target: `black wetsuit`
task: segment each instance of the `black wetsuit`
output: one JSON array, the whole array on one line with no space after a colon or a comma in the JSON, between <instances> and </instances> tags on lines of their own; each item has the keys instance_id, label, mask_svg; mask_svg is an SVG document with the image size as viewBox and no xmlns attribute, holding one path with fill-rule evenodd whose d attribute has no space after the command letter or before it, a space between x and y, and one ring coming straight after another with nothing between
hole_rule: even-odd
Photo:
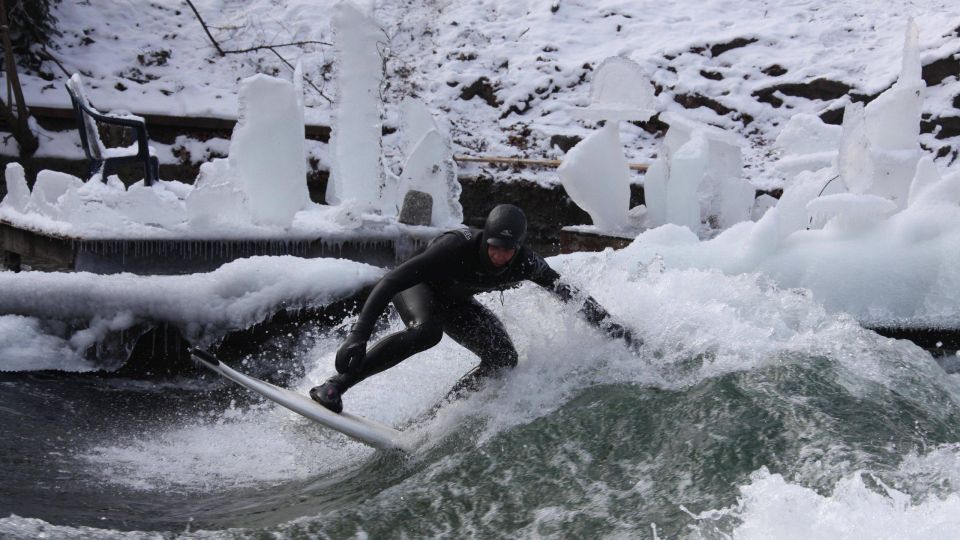
<instances>
[{"instance_id":1,"label":"black wetsuit","mask_svg":"<svg viewBox=\"0 0 960 540\"><path fill-rule=\"evenodd\" d=\"M552 292L564 301L578 299L583 302L581 311L590 322L596 325L619 326L607 322L608 314L591 296L581 296L576 289L561 281L560 275L547 264L543 258L526 246L521 246L509 263L501 268L493 268L486 253L486 245L481 242L482 231L465 229L444 233L433 240L426 249L389 272L376 284L366 302L353 331L364 333L367 339L374 323L391 300L407 328L382 339L370 348L359 368L338 376L338 386L343 390L372 375L390 368L412 355L435 346L445 333L480 358L480 364L457 383L453 391L475 388L478 381L503 369L516 366L518 355L501 321L472 297L478 293L506 289L528 279Z\"/></svg>"}]
</instances>

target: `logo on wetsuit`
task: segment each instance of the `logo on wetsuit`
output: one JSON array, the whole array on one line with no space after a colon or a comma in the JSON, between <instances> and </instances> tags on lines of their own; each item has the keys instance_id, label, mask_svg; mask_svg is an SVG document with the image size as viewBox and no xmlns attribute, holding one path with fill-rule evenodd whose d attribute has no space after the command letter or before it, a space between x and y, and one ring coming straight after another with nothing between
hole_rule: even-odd
<instances>
[{"instance_id":1,"label":"logo on wetsuit","mask_svg":"<svg viewBox=\"0 0 960 540\"><path fill-rule=\"evenodd\" d=\"M500 234L505 237L511 238L513 237L513 233L508 229L504 229Z\"/></svg>"},{"instance_id":2,"label":"logo on wetsuit","mask_svg":"<svg viewBox=\"0 0 960 540\"><path fill-rule=\"evenodd\" d=\"M466 240L471 240L472 238L472 234L470 230L468 229L461 229L457 232L459 232L464 236Z\"/></svg>"}]
</instances>

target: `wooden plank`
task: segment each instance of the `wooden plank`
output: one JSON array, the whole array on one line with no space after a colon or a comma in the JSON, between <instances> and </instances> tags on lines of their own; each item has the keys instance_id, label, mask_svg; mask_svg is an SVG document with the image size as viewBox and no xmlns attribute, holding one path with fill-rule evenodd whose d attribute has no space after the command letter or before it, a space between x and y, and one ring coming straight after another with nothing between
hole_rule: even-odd
<instances>
[{"instance_id":1,"label":"wooden plank","mask_svg":"<svg viewBox=\"0 0 960 540\"><path fill-rule=\"evenodd\" d=\"M0 246L4 251L14 253L24 257L40 259L47 261L65 270L73 269L75 257L74 242L70 239L49 235L45 235L16 227L6 222L0 221Z\"/></svg>"},{"instance_id":2,"label":"wooden plank","mask_svg":"<svg viewBox=\"0 0 960 540\"><path fill-rule=\"evenodd\" d=\"M514 165L553 168L558 168L563 160L539 159L507 157L485 156L475 156L455 155L454 160L461 162L472 162ZM640 163L629 164L630 169L638 171L646 171L648 168L648 164Z\"/></svg>"},{"instance_id":3,"label":"wooden plank","mask_svg":"<svg viewBox=\"0 0 960 540\"><path fill-rule=\"evenodd\" d=\"M617 237L585 232L561 229L560 236L560 250L562 254L566 254L585 251L590 252L602 251L608 247L615 249L621 249L629 245L634 240L631 238Z\"/></svg>"}]
</instances>

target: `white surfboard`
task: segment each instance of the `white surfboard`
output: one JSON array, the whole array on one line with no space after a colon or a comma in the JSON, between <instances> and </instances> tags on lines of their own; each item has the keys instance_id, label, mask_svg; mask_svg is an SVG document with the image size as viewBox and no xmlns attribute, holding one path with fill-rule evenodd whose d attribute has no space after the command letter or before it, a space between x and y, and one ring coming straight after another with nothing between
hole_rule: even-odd
<instances>
[{"instance_id":1,"label":"white surfboard","mask_svg":"<svg viewBox=\"0 0 960 540\"><path fill-rule=\"evenodd\" d=\"M294 412L365 444L378 448L410 451L410 445L403 438L401 432L385 424L345 412L338 414L331 411L304 395L274 385L234 370L205 351L191 348L190 353L196 361L226 378L275 402Z\"/></svg>"}]
</instances>

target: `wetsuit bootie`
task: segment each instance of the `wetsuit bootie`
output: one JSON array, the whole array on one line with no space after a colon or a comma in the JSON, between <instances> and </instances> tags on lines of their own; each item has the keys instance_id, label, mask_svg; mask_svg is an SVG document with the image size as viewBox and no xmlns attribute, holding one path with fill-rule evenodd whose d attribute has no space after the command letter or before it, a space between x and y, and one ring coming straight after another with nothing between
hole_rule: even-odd
<instances>
[{"instance_id":1,"label":"wetsuit bootie","mask_svg":"<svg viewBox=\"0 0 960 540\"><path fill-rule=\"evenodd\" d=\"M321 385L313 388L308 392L311 398L326 408L338 414L342 412L343 408L341 395L342 391L333 378Z\"/></svg>"}]
</instances>

